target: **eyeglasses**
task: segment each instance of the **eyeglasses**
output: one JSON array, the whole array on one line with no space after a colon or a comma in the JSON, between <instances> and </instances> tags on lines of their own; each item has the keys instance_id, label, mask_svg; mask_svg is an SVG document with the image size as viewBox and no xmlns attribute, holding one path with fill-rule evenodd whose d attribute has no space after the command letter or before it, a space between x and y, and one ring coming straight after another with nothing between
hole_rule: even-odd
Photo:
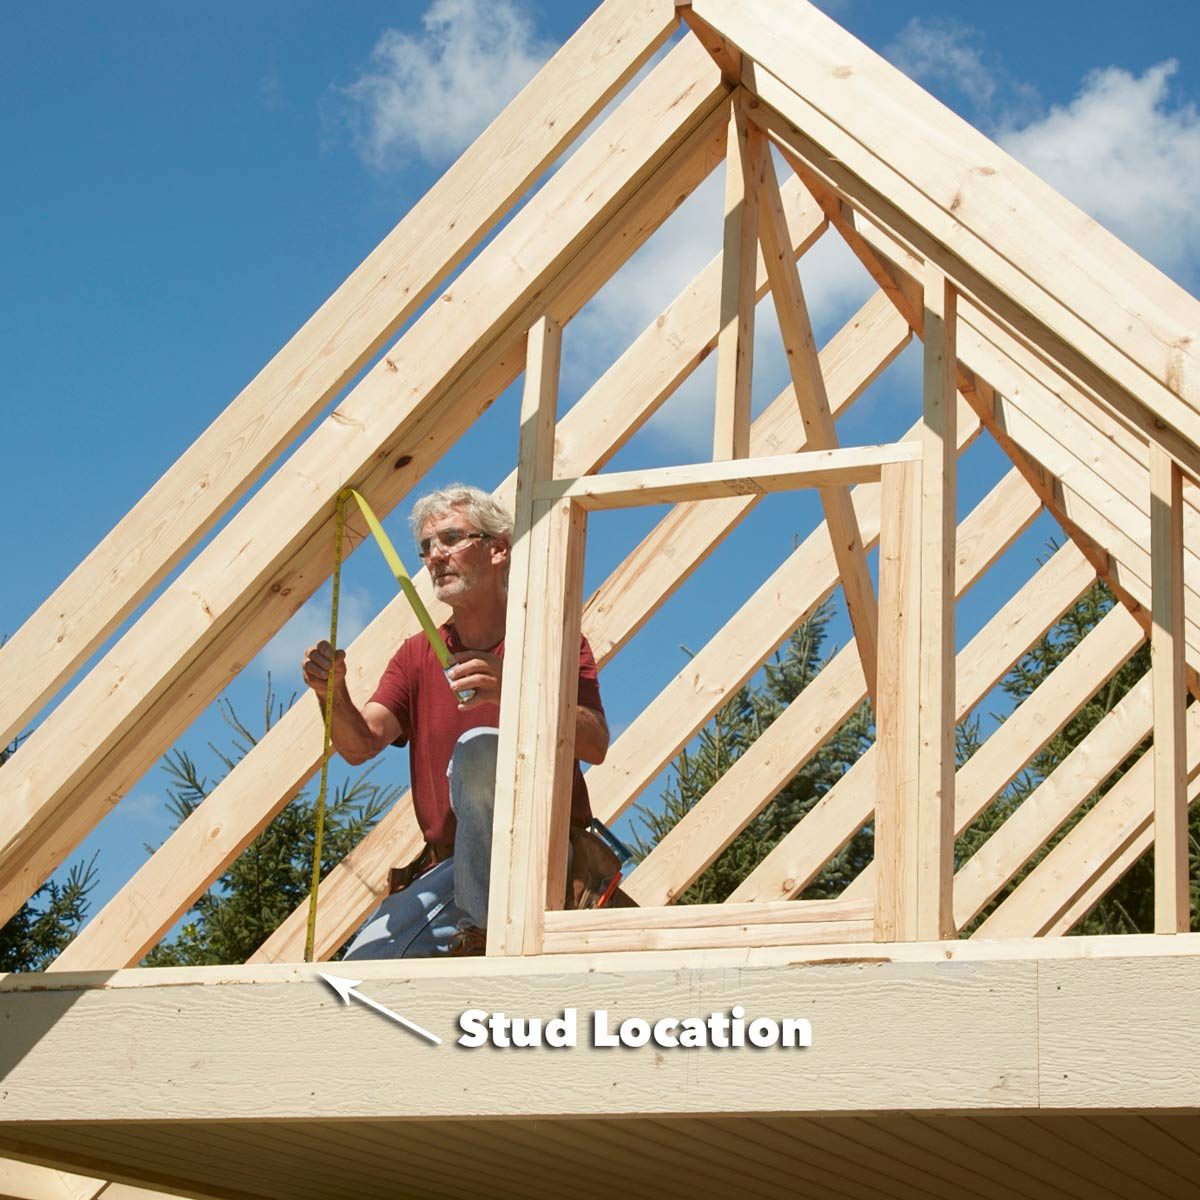
<instances>
[{"instance_id":1,"label":"eyeglasses","mask_svg":"<svg viewBox=\"0 0 1200 1200\"><path fill-rule=\"evenodd\" d=\"M470 541L488 539L491 535L476 531L466 531L454 528L438 530L433 536L421 539L418 545L418 553L421 560L427 560L430 556L434 546L451 555L465 548Z\"/></svg>"}]
</instances>

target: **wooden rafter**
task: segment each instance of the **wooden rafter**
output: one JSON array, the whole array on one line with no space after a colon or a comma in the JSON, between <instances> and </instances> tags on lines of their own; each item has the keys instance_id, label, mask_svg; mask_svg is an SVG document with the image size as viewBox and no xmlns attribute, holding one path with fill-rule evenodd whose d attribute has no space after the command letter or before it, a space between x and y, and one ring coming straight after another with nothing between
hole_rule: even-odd
<instances>
[{"instance_id":1,"label":"wooden rafter","mask_svg":"<svg viewBox=\"0 0 1200 1200\"><path fill-rule=\"evenodd\" d=\"M1069 902L1059 909L1053 919L1042 923L1042 935L1048 937L1061 937L1069 932L1153 845L1153 826L1146 825L1119 843L1101 864L1089 864L1081 882L1077 885ZM1194 775L1189 781L1187 789L1189 805L1195 805L1200 795L1200 775Z\"/></svg>"},{"instance_id":2,"label":"wooden rafter","mask_svg":"<svg viewBox=\"0 0 1200 1200\"><path fill-rule=\"evenodd\" d=\"M959 288L1017 329L1062 369L1095 390L1102 402L1157 437L1193 475L1200 460L1199 362L1194 339L1198 303L1029 171L807 2L794 4L784 18L772 0L697 0L694 12L743 51L742 84L762 102L762 120L842 193L857 200L923 258L931 258ZM785 81L803 79L803 97Z\"/></svg>"},{"instance_id":3,"label":"wooden rafter","mask_svg":"<svg viewBox=\"0 0 1200 1200\"><path fill-rule=\"evenodd\" d=\"M736 86L740 83L741 65L741 53L735 45L716 31L705 21L696 15L689 0L678 0L677 7L681 18L693 32L720 69L730 86Z\"/></svg>"},{"instance_id":4,"label":"wooden rafter","mask_svg":"<svg viewBox=\"0 0 1200 1200\"><path fill-rule=\"evenodd\" d=\"M640 904L664 904L675 900L764 808L866 696L866 685L855 642L841 649L806 688L657 845L630 877L626 889ZM955 585L960 593L968 589L1038 511L1019 478L1011 477L962 522L964 550ZM879 524L880 488L871 484L855 496L865 528ZM612 795L599 791L599 803L610 816L619 814ZM738 899L765 899L759 894Z\"/></svg>"},{"instance_id":5,"label":"wooden rafter","mask_svg":"<svg viewBox=\"0 0 1200 1200\"><path fill-rule=\"evenodd\" d=\"M759 496L676 506L623 561L588 601L584 625L597 655L613 652L661 606L704 558L760 501ZM835 416L856 400L908 343L908 328L885 298L876 294L821 351L821 363ZM793 389L789 386L751 426L751 453L760 456L804 449L807 444Z\"/></svg>"},{"instance_id":6,"label":"wooden rafter","mask_svg":"<svg viewBox=\"0 0 1200 1200\"><path fill-rule=\"evenodd\" d=\"M956 878L955 910L962 924L974 919L1038 852L1106 778L1134 753L1151 732L1149 681L1144 679L1102 718L1076 748L1046 777L963 867Z\"/></svg>"},{"instance_id":7,"label":"wooden rafter","mask_svg":"<svg viewBox=\"0 0 1200 1200\"><path fill-rule=\"evenodd\" d=\"M315 770L321 750L323 729L315 708L303 703L292 708L250 751L246 757L69 945L52 970L135 964L256 835ZM555 471L561 474L583 473L600 468L688 375L714 343L720 260L715 258L557 424ZM337 949L380 895L390 865L412 858L421 843L407 795L322 887L320 939L328 954ZM848 403L902 346L907 337L890 304L870 302L829 347L830 369L836 371L841 402ZM360 702L372 693L379 667L398 643L418 629L402 596L391 603L348 650L351 694ZM799 254L812 245L825 225L822 216L799 185L785 188L790 234ZM619 605L591 605L584 621L601 665L615 652L611 624L623 617ZM783 397L756 424L760 444L776 448L791 436ZM428 607L439 610L423 570L416 583ZM515 472L496 489L500 500L511 507ZM636 597L654 582L622 591L622 597ZM275 941L285 946L292 924L288 921ZM681 576L687 573L682 553L676 560ZM347 888L357 899L347 908ZM766 273L760 273L759 288L766 288Z\"/></svg>"},{"instance_id":8,"label":"wooden rafter","mask_svg":"<svg viewBox=\"0 0 1200 1200\"><path fill-rule=\"evenodd\" d=\"M51 693L134 608L257 478L261 472L484 238L497 220L610 100L670 34L676 23L672 0L606 0L360 266L0 651L0 672L23 683L0 694L0 744L7 745Z\"/></svg>"},{"instance_id":9,"label":"wooden rafter","mask_svg":"<svg viewBox=\"0 0 1200 1200\"><path fill-rule=\"evenodd\" d=\"M515 495L517 519L510 633L523 682L504 703L490 951L499 956L825 942L946 938L982 910L1153 726L1155 745L983 925L979 936L1067 929L1153 839L1158 853L1156 927L1166 934L1188 929L1186 825L1200 760L1186 688L1200 694L1200 625L1184 609L1200 588L1199 510L1183 479L1200 476L1200 363L1190 327L1200 308L801 0L783 14L771 0L694 0L681 6L693 31L425 314L68 698L0 776L0 919L19 904L325 575L331 497L349 476L387 513L529 359ZM611 821L841 577L855 639L641 866L628 885L640 913L555 914L564 883L575 639L587 629L603 664L767 490L818 484L826 520L627 730L589 779L597 814ZM666 351L625 357L606 384L612 409L554 425L560 328L722 157L726 160L725 246L703 278L718 328L688 316L690 336ZM904 342L877 314L846 342L872 354L838 378L818 355L793 250L819 235L826 219L837 227L926 349L925 404L919 447L838 448L834 418ZM770 800L876 681L881 620L889 653L878 673L877 743L717 913L667 907ZM292 420L358 367L482 238L498 214L478 199L457 234L407 268L408 300L380 297L302 340L329 364L302 364ZM954 773L954 724L1097 573L1123 602L961 772ZM1155 666L955 878L954 840L1138 644L1149 629ZM718 355L714 464L593 476L712 347ZM94 643L226 509L277 451L266 441L203 503L188 506L174 543L124 573L69 635L45 679ZM1043 502L1073 540L956 656L953 603L1035 513ZM135 885L60 968L158 936L185 891L190 899L286 799L287 786L253 803L127 935L114 930L122 906L141 902ZM601 588L580 619L584 511L652 501L677 505ZM632 40L580 80L568 107L575 133L675 19L664 0L610 0L600 14ZM330 952L375 898L370 878L418 838L409 814L388 819L335 873ZM792 423L773 410L750 422L754 307L766 283L773 293L792 376ZM984 427L1018 467L964 525L989 536L956 546L956 455ZM879 861L822 911L790 900L874 810ZM289 777L302 782L313 760L313 720L304 716L224 792L221 803L253 789L259 765L277 783L290 774L273 761L291 745L304 746ZM568 134L554 121L521 139L505 171L540 171ZM777 187L768 136L812 191L823 218ZM396 248L399 230L334 299L340 308ZM363 646L394 642L409 624L392 614ZM865 555L884 532L878 609ZM291 921L259 953L278 955L295 940ZM1022 495L1000 521L995 500L1016 482ZM153 869L161 873L201 828L196 826ZM261 404L270 386L257 380L245 394ZM956 428L960 390L972 416ZM678 313L700 309L699 290Z\"/></svg>"},{"instance_id":10,"label":"wooden rafter","mask_svg":"<svg viewBox=\"0 0 1200 1200\"><path fill-rule=\"evenodd\" d=\"M1099 880L1109 887L1152 844L1154 807L1153 792L1153 754L1146 754L1095 804L974 933L974 938L1040 936L1052 930L1063 932L1103 895ZM1188 708L1186 731L1188 746L1187 772L1189 802L1194 802L1200 790L1200 704ZM1108 869L1119 862L1120 870Z\"/></svg>"},{"instance_id":11,"label":"wooden rafter","mask_svg":"<svg viewBox=\"0 0 1200 1200\"><path fill-rule=\"evenodd\" d=\"M757 494L727 500L681 504L663 520L600 588L584 610L583 627L602 668L712 548L761 499ZM333 953L373 907L388 866L416 852L420 838L402 800L321 885L321 909L329 940L322 940L323 954ZM868 302L821 353L836 412L852 402L904 346L908 334L889 303L878 297ZM804 432L790 387L753 423L752 449L776 450L804 447ZM293 956L303 934L302 908L295 910L252 960L275 961ZM583 437L571 439L581 454L600 452ZM560 437L575 413L574 408L559 425ZM667 342L676 335L666 323ZM609 437L620 437L619 430L606 429Z\"/></svg>"},{"instance_id":12,"label":"wooden rafter","mask_svg":"<svg viewBox=\"0 0 1200 1200\"><path fill-rule=\"evenodd\" d=\"M960 836L1031 759L1072 717L1144 641L1140 628L1128 611L1118 605L959 769L956 778L955 834ZM1148 731L1147 690L1139 688L1122 702L1049 777L1022 804L956 874L954 884L955 926L965 926L1053 833L1071 811L1105 776L1130 754ZM847 889L847 899L863 895L873 886L874 864L869 864Z\"/></svg>"},{"instance_id":13,"label":"wooden rafter","mask_svg":"<svg viewBox=\"0 0 1200 1200\"><path fill-rule=\"evenodd\" d=\"M958 386L993 435L1068 534L1088 556L1100 577L1150 632L1149 555L1123 531L1125 527L1149 529L1145 490L1145 448L1138 467L1137 442L1127 426L1082 392L1078 384L1055 373L976 304L960 303L963 336L959 345ZM901 244L871 221L860 220L786 147L782 153L813 191L823 210L874 277L891 280L886 291L919 336L924 318L913 276L921 266ZM1080 439L1112 469L1111 487L1102 482L1097 494L1093 472L1072 455L1067 443ZM1031 395L1043 412L1048 406L1073 434L1063 441L1023 415ZM1087 499L1041 462L1043 456L1058 466L1087 495ZM1189 649L1200 663L1200 632L1189 622ZM1195 668L1189 662L1188 687L1195 695L1200 688ZM1002 390L993 386L988 377L1000 375L1008 385ZM1096 422L1100 437L1088 428L1088 420ZM1106 515L1120 501L1120 514ZM1200 527L1192 504L1193 527Z\"/></svg>"},{"instance_id":14,"label":"wooden rafter","mask_svg":"<svg viewBox=\"0 0 1200 1200\"><path fill-rule=\"evenodd\" d=\"M1070 604L1094 581L1094 572L1074 544L1062 547L989 621L982 630L958 653L956 661L956 720L964 718L1029 646L1044 633ZM731 901L787 899L797 895L817 876L824 865L871 817L876 798L874 749L869 749L760 863L730 897ZM988 544L1006 546L1037 513L1036 506L1025 518L1007 526L1012 535L987 538ZM1010 502L993 510L997 519L1003 520L1012 507ZM955 590L962 591L963 567L959 566Z\"/></svg>"},{"instance_id":15,"label":"wooden rafter","mask_svg":"<svg viewBox=\"0 0 1200 1200\"><path fill-rule=\"evenodd\" d=\"M645 707L613 745L605 762L587 773L594 809L606 820L621 813L731 694L744 684L773 651L838 585L837 566L826 527L822 523L728 620L723 627ZM869 511L858 514L865 546L873 545L878 533L878 500L874 485L867 485L862 498Z\"/></svg>"},{"instance_id":16,"label":"wooden rafter","mask_svg":"<svg viewBox=\"0 0 1200 1200\"><path fill-rule=\"evenodd\" d=\"M1144 636L1134 617L1118 604L1005 720L959 770L956 781L956 834L968 827L1083 706L1144 643Z\"/></svg>"},{"instance_id":17,"label":"wooden rafter","mask_svg":"<svg viewBox=\"0 0 1200 1200\"><path fill-rule=\"evenodd\" d=\"M390 353L201 554L25 744L0 777L0 869L7 899L17 874L26 896L222 687L328 574L333 498L348 477L367 492L378 512L386 514L479 411L464 400L484 378L494 387L496 371L538 311L576 310L658 224L678 201L678 164L707 160L726 88L702 50L685 41L671 53L465 271L448 300L425 311ZM633 198L645 187L642 204L657 211L648 224ZM157 724L150 718L166 706L170 718ZM612 154L615 143L626 143L629 153ZM647 121L659 134L647 145ZM65 835L64 816L73 824L72 840ZM89 778L103 768L103 787ZM558 217L546 227L548 208ZM497 255L508 265L492 269ZM576 276L588 281L581 295Z\"/></svg>"}]
</instances>

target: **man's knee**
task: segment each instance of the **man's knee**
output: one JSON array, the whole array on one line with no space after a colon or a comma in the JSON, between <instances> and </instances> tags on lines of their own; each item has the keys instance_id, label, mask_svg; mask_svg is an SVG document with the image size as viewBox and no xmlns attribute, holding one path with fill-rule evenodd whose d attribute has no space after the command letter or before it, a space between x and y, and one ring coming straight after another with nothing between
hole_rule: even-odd
<instances>
[{"instance_id":1,"label":"man's knee","mask_svg":"<svg viewBox=\"0 0 1200 1200\"><path fill-rule=\"evenodd\" d=\"M457 777L469 786L478 784L490 788L494 786L498 746L498 730L489 726L467 731L460 737L453 751L448 772L452 777Z\"/></svg>"},{"instance_id":2,"label":"man's knee","mask_svg":"<svg viewBox=\"0 0 1200 1200\"><path fill-rule=\"evenodd\" d=\"M452 805L457 813L462 804L491 806L494 795L498 742L498 730L491 727L482 727L467 731L459 738L452 755L448 769Z\"/></svg>"}]
</instances>

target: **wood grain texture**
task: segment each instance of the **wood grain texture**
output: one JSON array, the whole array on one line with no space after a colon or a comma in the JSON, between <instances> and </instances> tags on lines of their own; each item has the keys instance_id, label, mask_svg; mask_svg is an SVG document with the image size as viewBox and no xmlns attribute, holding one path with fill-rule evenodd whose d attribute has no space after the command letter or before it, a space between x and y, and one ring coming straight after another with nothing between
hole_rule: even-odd
<instances>
[{"instance_id":1,"label":"wood grain texture","mask_svg":"<svg viewBox=\"0 0 1200 1200\"><path fill-rule=\"evenodd\" d=\"M753 459L742 456L730 461L681 465L549 481L538 486L539 499L569 498L587 510L597 510L714 499L747 494L761 495L783 490L878 481L881 469L886 463L914 461L921 453L918 443L902 442L879 445L817 450Z\"/></svg>"},{"instance_id":2,"label":"wood grain texture","mask_svg":"<svg viewBox=\"0 0 1200 1200\"><path fill-rule=\"evenodd\" d=\"M1155 829L1154 890L1155 933L1187 932L1190 927L1189 850L1185 708L1188 699L1185 672L1186 648L1182 477L1178 467L1163 449L1152 442L1149 462L1151 523L1152 617L1150 645L1154 719L1153 749Z\"/></svg>"},{"instance_id":3,"label":"wood grain texture","mask_svg":"<svg viewBox=\"0 0 1200 1200\"><path fill-rule=\"evenodd\" d=\"M717 344L716 390L713 450L713 461L744 458L749 453L749 438L758 251L759 185L767 157L765 141L749 123L739 90L730 99L725 186L721 290Z\"/></svg>"},{"instance_id":4,"label":"wood grain texture","mask_svg":"<svg viewBox=\"0 0 1200 1200\"><path fill-rule=\"evenodd\" d=\"M1069 902L1060 908L1052 920L1044 924L1044 934L1057 937L1068 933L1153 845L1153 827L1144 827L1121 842L1098 864L1090 864L1086 877L1076 888ZM1188 785L1189 807L1200 798L1200 777L1192 779Z\"/></svg>"},{"instance_id":5,"label":"wood grain texture","mask_svg":"<svg viewBox=\"0 0 1200 1200\"><path fill-rule=\"evenodd\" d=\"M598 658L615 652L671 595L717 544L759 502L760 496L752 495L722 501L677 505L618 567L590 599L585 610L585 627ZM871 384L907 343L909 329L885 297L877 294L827 343L820 356L834 415L841 413ZM808 445L792 387L788 388L755 420L751 430L751 454L765 456L803 450Z\"/></svg>"},{"instance_id":6,"label":"wood grain texture","mask_svg":"<svg viewBox=\"0 0 1200 1200\"><path fill-rule=\"evenodd\" d=\"M1048 962L1039 965L1040 1042L1042 1069L1041 1103L1046 1107L1087 1110L1122 1109L1195 1109L1200 1107L1200 1079L1193 1067L1200 1050L1200 1029L1194 1019L1180 1016L1190 1006L1200 984L1200 959L1186 957L1161 960Z\"/></svg>"},{"instance_id":7,"label":"wood grain texture","mask_svg":"<svg viewBox=\"0 0 1200 1200\"><path fill-rule=\"evenodd\" d=\"M1053 369L975 303L960 301L959 386L1071 536L1094 543L1090 554L1098 570L1149 631L1150 583L1147 433L1109 411L1090 391ZM921 269L893 239L860 215L848 226L844 211L832 206L840 230L878 275L892 276L891 297L917 330L922 316L913 298L917 284L908 272ZM1200 518L1192 488L1185 489L1185 532L1187 544L1194 547L1200 537ZM1189 597L1200 595L1200 558L1188 548L1185 567ZM1200 629L1189 620L1189 654L1200 662Z\"/></svg>"},{"instance_id":8,"label":"wood grain texture","mask_svg":"<svg viewBox=\"0 0 1200 1200\"><path fill-rule=\"evenodd\" d=\"M453 971L418 976L392 963L390 980L378 971L389 964L364 964L362 992L449 1040L462 1010L476 1006L512 1014L553 1016L572 1005L583 1014L605 1007L614 1023L628 1016L706 1015L740 1003L748 1014L804 1017L813 1024L813 1047L799 1052L613 1053L583 1045L569 1052L543 1048L514 1053L470 1052L449 1043L431 1047L360 1004L347 1007L319 980L212 987L156 986L71 992L0 991L5 1085L0 1121L179 1119L393 1118L587 1114L831 1112L846 1108L956 1109L966 1107L1029 1107L1036 1103L1036 965L1029 963L874 963L795 967L576 973L541 961L536 972L490 974L485 985ZM67 1064L89 1061L87 1079ZM416 1077L420 1088L396 1086L396 1080ZM991 1031L984 1043L972 1034L983 1026Z\"/></svg>"},{"instance_id":9,"label":"wood grain texture","mask_svg":"<svg viewBox=\"0 0 1200 1200\"><path fill-rule=\"evenodd\" d=\"M552 663L546 645L553 628L552 612L561 612L563 597L562 562L550 563L553 546L551 505L535 499L536 485L552 473L561 358L562 328L544 316L529 329L525 383L520 411L520 431L505 639L510 679L501 692L487 931L490 954L536 953L540 948L548 863L545 850L550 838L550 796L537 782L548 766L553 776L557 761L553 746L558 727L545 728L543 718L548 698L558 714L562 664L561 641L552 647L559 661Z\"/></svg>"},{"instance_id":10,"label":"wood grain texture","mask_svg":"<svg viewBox=\"0 0 1200 1200\"><path fill-rule=\"evenodd\" d=\"M1100 897L1091 887L1096 877L1138 839L1153 823L1153 755L1143 755L1100 799L976 931L974 937L1038 936L1047 932L1069 910L1076 910L1083 893L1090 890L1092 903ZM1200 789L1200 707L1190 706L1187 719L1189 798L1193 802Z\"/></svg>"},{"instance_id":11,"label":"wood grain texture","mask_svg":"<svg viewBox=\"0 0 1200 1200\"><path fill-rule=\"evenodd\" d=\"M250 751L193 815L85 927L51 969L130 965L138 961L306 781L319 762L323 729L315 709L302 699ZM721 262L718 257L662 313L557 424L555 462L557 474L580 474L601 468L700 361L715 337L715 309ZM321 955L333 954L382 895L389 866L414 858L421 841L407 794L321 886ZM838 403L847 405L903 344L907 333L887 301L868 304L829 345L828 360L836 375ZM352 696L361 704L373 691L379 668L401 640L418 630L407 604L401 596L389 604L348 650L348 680ZM798 254L813 245L824 226L823 216L794 179L783 188L791 238ZM593 607L588 620L588 635L601 666L613 651L612 628ZM261 952L269 958L287 958L303 923L298 915L267 942ZM787 432L777 401L755 426L762 441L776 449ZM423 568L414 579L426 604L440 621L442 612ZM515 471L496 490L500 501L511 507L515 484ZM646 580L622 593L629 602L648 590ZM686 576L687 565L678 561L678 576ZM759 290L766 288L766 272L760 272Z\"/></svg>"},{"instance_id":12,"label":"wood grain texture","mask_svg":"<svg viewBox=\"0 0 1200 1200\"><path fill-rule=\"evenodd\" d=\"M836 448L838 439L800 275L789 245L783 200L770 153L764 153L760 187L759 237L786 357L810 449ZM821 502L835 552L848 613L871 697L875 694L878 627L877 601L848 489L842 487L822 487ZM755 127L755 139L765 142L765 135Z\"/></svg>"},{"instance_id":13,"label":"wood grain texture","mask_svg":"<svg viewBox=\"0 0 1200 1200\"><path fill-rule=\"evenodd\" d=\"M695 11L743 50L742 84L820 147L840 173L839 184L878 219L882 210L890 222L902 213L907 237L920 256L933 259L961 286L1022 331L1043 353L1100 389L1112 407L1146 424L1161 419L1191 451L1187 460L1194 465L1200 440L1199 379L1193 338L1200 318L1196 301L976 131L808 3L795 4L786 22L777 22L771 0L700 0Z\"/></svg>"},{"instance_id":14,"label":"wood grain texture","mask_svg":"<svg viewBox=\"0 0 1200 1200\"><path fill-rule=\"evenodd\" d=\"M55 689L183 557L325 404L365 363L486 235L496 221L611 99L670 34L676 22L671 0L606 0L194 444L0 650L0 671L23 684L0 695L0 744L7 744Z\"/></svg>"},{"instance_id":15,"label":"wood grain texture","mask_svg":"<svg viewBox=\"0 0 1200 1200\"><path fill-rule=\"evenodd\" d=\"M921 934L922 823L920 786L921 746L920 708L923 592L922 551L924 461L910 466L888 468L883 479L879 569L880 649L876 712L874 828L878 869L875 883L874 940L885 942L916 940Z\"/></svg>"},{"instance_id":16,"label":"wood grain texture","mask_svg":"<svg viewBox=\"0 0 1200 1200\"><path fill-rule=\"evenodd\" d=\"M333 497L348 478L360 485L382 516L473 417L462 396L502 361L516 328L522 332L540 311L555 310L554 292L564 296L575 281L570 267L590 240L582 274L598 286L639 243L629 232L628 202L677 152L705 154L710 134L705 124L725 89L704 51L685 42L664 60L535 198L463 273L451 296L419 317L395 351L373 371L176 581L32 737L4 772L0 843L7 890L14 870L23 870L36 884L75 843L55 833L50 846L46 830L67 813L81 835L162 750L328 573L330 564L323 533L333 516ZM75 795L93 769L108 762L120 780ZM170 706L172 729L155 730L148 716L164 703ZM647 118L661 123L662 140L647 148L641 131ZM407 450L404 469L394 469L393 450ZM627 142L631 153L613 155L612 146ZM513 260L523 265L515 288ZM508 265L494 271L497 256Z\"/></svg>"},{"instance_id":17,"label":"wood grain texture","mask_svg":"<svg viewBox=\"0 0 1200 1200\"><path fill-rule=\"evenodd\" d=\"M1077 808L1128 758L1151 733L1151 701L1149 679L1143 678L1114 706L1018 807L972 859L962 866L962 879L956 882L956 905L974 916L1070 818Z\"/></svg>"},{"instance_id":18,"label":"wood grain texture","mask_svg":"<svg viewBox=\"0 0 1200 1200\"><path fill-rule=\"evenodd\" d=\"M1034 640L1042 635L1094 579L1090 564L1074 546L1064 546L959 652L955 667L959 685L954 718L961 719L979 702ZM877 797L875 750L871 748L856 762L732 893L730 900L775 900L797 895L818 875L827 859L838 851L869 818ZM1010 531L1015 537L1037 513L1036 507L1021 518L1020 510L1006 512ZM960 567L955 589L960 593L973 581L969 563ZM846 899L855 898L872 883L861 875L846 890ZM1008 542L991 527L991 544Z\"/></svg>"},{"instance_id":19,"label":"wood grain texture","mask_svg":"<svg viewBox=\"0 0 1200 1200\"><path fill-rule=\"evenodd\" d=\"M955 822L955 542L957 502L957 463L955 422L957 411L957 292L936 265L926 262L924 281L924 387L919 552L919 633L915 650L917 665L918 752L916 872L917 876L915 935L927 940L946 938L954 934L953 899ZM901 699L911 706L911 695Z\"/></svg>"}]
</instances>

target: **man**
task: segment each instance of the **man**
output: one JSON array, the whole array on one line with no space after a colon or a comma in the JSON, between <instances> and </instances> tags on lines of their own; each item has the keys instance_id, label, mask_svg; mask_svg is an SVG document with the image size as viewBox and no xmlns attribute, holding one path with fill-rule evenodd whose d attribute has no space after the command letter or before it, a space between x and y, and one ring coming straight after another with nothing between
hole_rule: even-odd
<instances>
[{"instance_id":1,"label":"man","mask_svg":"<svg viewBox=\"0 0 1200 1200\"><path fill-rule=\"evenodd\" d=\"M444 674L423 632L406 640L389 662L371 699L360 710L348 696L344 651L332 663L328 641L308 649L302 665L304 678L323 704L332 668L334 692L332 741L344 760L356 765L371 759L390 744L409 745L413 806L427 845L422 856L405 874L416 878L388 898L361 929L348 950L346 958L420 957L443 953L482 953L487 917L495 773L512 528L512 519L488 493L459 483L425 497L414 505L411 522L421 558L429 569L436 596L451 608L452 617L441 629L454 663ZM581 638L571 824L584 825L592 816L578 759L591 763L603 762L609 739L590 646Z\"/></svg>"}]
</instances>

